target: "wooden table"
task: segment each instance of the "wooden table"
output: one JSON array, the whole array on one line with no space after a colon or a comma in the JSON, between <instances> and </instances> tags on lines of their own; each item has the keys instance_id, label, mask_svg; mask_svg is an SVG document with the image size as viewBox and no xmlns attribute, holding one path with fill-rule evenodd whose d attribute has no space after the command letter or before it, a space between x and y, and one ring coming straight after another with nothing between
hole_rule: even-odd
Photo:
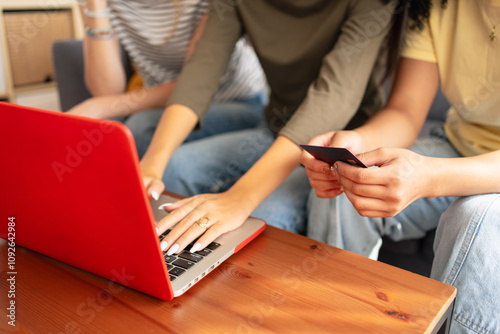
<instances>
[{"instance_id":1,"label":"wooden table","mask_svg":"<svg viewBox=\"0 0 500 334\"><path fill-rule=\"evenodd\" d=\"M114 284L109 281L20 247L16 247L16 327L8 326L7 308L8 303L7 243L0 240L0 333L6 333L273 333L430 333L446 327L456 294L456 289L436 281L317 242L307 238L268 226L266 231L249 245L216 269L182 296L170 302L165 302L136 291Z\"/></svg>"}]
</instances>

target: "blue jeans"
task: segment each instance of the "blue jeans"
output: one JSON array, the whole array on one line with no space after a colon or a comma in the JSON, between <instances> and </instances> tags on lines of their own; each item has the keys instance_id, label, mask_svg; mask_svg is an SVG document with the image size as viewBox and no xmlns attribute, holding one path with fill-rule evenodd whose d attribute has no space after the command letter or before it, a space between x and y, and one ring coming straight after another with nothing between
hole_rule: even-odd
<instances>
[{"instance_id":1,"label":"blue jeans","mask_svg":"<svg viewBox=\"0 0 500 334\"><path fill-rule=\"evenodd\" d=\"M375 247L379 246L382 235L386 235L395 240L418 238L423 237L426 232L437 227L434 249L435 256L431 273L432 278L456 287L458 291L454 311L452 316L451 333L500 333L500 205L500 194L488 194L465 197L422 198L414 202L393 218L373 218L361 217L354 209L344 194L334 199L319 199L311 191L308 203L308 236L341 248L366 256L373 253ZM418 139L412 150L424 155L449 158L460 156L446 139L432 138Z\"/></svg>"},{"instance_id":2,"label":"blue jeans","mask_svg":"<svg viewBox=\"0 0 500 334\"><path fill-rule=\"evenodd\" d=\"M257 126L263 119L262 109L264 102L263 94L260 93L252 97L229 101L212 103L207 113L204 118L201 128L192 132L187 138L185 142L196 140L210 136ZM143 156L149 146L157 126L165 108L158 108L135 113L123 120L123 122L132 132L138 153L140 159Z\"/></svg>"},{"instance_id":3,"label":"blue jeans","mask_svg":"<svg viewBox=\"0 0 500 334\"><path fill-rule=\"evenodd\" d=\"M214 136L184 144L177 149L172 156L164 174L163 179L166 189L187 196L191 196L203 193L218 193L228 190L267 150L275 140L275 135L266 127L262 125L255 128ZM252 212L252 216L265 220L268 224L297 233L305 233L305 214L307 199L310 188L304 168L298 166L287 179Z\"/></svg>"}]
</instances>

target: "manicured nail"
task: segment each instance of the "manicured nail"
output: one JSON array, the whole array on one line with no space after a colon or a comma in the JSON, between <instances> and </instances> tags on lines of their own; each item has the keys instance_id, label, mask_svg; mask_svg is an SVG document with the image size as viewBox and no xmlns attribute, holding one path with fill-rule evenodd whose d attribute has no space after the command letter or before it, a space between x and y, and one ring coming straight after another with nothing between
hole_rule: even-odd
<instances>
[{"instance_id":1,"label":"manicured nail","mask_svg":"<svg viewBox=\"0 0 500 334\"><path fill-rule=\"evenodd\" d=\"M333 166L326 167L326 166L322 168L322 171L325 173L333 172Z\"/></svg>"},{"instance_id":2,"label":"manicured nail","mask_svg":"<svg viewBox=\"0 0 500 334\"><path fill-rule=\"evenodd\" d=\"M151 191L151 195L154 200L157 201L159 198L159 194L155 191Z\"/></svg>"},{"instance_id":3,"label":"manicured nail","mask_svg":"<svg viewBox=\"0 0 500 334\"><path fill-rule=\"evenodd\" d=\"M332 172L333 170L333 169L338 170L338 163L336 162L332 167Z\"/></svg>"},{"instance_id":4,"label":"manicured nail","mask_svg":"<svg viewBox=\"0 0 500 334\"><path fill-rule=\"evenodd\" d=\"M169 206L173 204L174 203L166 203L161 205L158 207L158 211L159 210L165 209L164 208Z\"/></svg>"},{"instance_id":5,"label":"manicured nail","mask_svg":"<svg viewBox=\"0 0 500 334\"><path fill-rule=\"evenodd\" d=\"M165 241L162 241L160 245L161 246L161 250L164 251L167 249L168 245L169 244ZM171 255L170 253L169 255Z\"/></svg>"},{"instance_id":6,"label":"manicured nail","mask_svg":"<svg viewBox=\"0 0 500 334\"><path fill-rule=\"evenodd\" d=\"M167 251L167 255L169 255L169 256L175 253L179 248L180 247L179 244L175 244Z\"/></svg>"},{"instance_id":7,"label":"manicured nail","mask_svg":"<svg viewBox=\"0 0 500 334\"><path fill-rule=\"evenodd\" d=\"M159 234L159 230L156 226L156 233Z\"/></svg>"},{"instance_id":8,"label":"manicured nail","mask_svg":"<svg viewBox=\"0 0 500 334\"><path fill-rule=\"evenodd\" d=\"M194 253L200 249L201 245L201 243L196 243L190 250L191 253Z\"/></svg>"}]
</instances>

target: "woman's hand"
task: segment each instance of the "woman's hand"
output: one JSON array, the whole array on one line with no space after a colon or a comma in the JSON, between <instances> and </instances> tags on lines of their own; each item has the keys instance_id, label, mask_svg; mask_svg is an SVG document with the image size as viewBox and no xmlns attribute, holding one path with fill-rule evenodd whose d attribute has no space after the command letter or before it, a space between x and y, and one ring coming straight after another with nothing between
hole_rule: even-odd
<instances>
[{"instance_id":1,"label":"woman's hand","mask_svg":"<svg viewBox=\"0 0 500 334\"><path fill-rule=\"evenodd\" d=\"M156 201L159 199L160 194L162 194L165 188L164 183L162 182L160 174L155 173L153 165L150 162L148 165L147 159L143 159L140 163L140 166L143 179L143 183L146 189L146 193L147 193L149 197Z\"/></svg>"},{"instance_id":2,"label":"woman's hand","mask_svg":"<svg viewBox=\"0 0 500 334\"><path fill-rule=\"evenodd\" d=\"M369 166L376 166L380 168L360 168L341 162L336 162L334 166L335 176L342 186L346 195L360 215L370 217L393 217L415 200L424 197L431 197L432 191L432 173L437 171L438 167L435 163L438 159L423 156L406 149L382 148L359 155L362 161Z\"/></svg>"},{"instance_id":3,"label":"woman's hand","mask_svg":"<svg viewBox=\"0 0 500 334\"><path fill-rule=\"evenodd\" d=\"M228 192L217 194L207 194L199 195L181 200L172 204L162 206L169 214L156 224L160 235L168 229L173 228L163 240L160 245L163 251L168 250L167 254L179 253L196 238L200 237L192 248L187 250L191 252L195 252L204 248L219 236L227 232L235 229L242 225L252 211L244 206L245 198L237 196L229 190Z\"/></svg>"},{"instance_id":4,"label":"woman's hand","mask_svg":"<svg viewBox=\"0 0 500 334\"><path fill-rule=\"evenodd\" d=\"M174 228L163 240L161 244L162 250L168 250L169 254L179 252L199 236L203 235L190 250L194 252L205 247L216 238L224 233L235 229L242 225L255 208L284 181L297 166L301 150L295 143L283 136L278 136L275 141L263 156L227 191L219 194L204 194L181 200L163 208L171 214L161 220L157 225L160 234L170 228ZM159 153L165 152L158 150L159 154L144 155L141 164L143 176L150 175L159 175L169 161Z\"/></svg>"},{"instance_id":5,"label":"woman's hand","mask_svg":"<svg viewBox=\"0 0 500 334\"><path fill-rule=\"evenodd\" d=\"M306 172L310 182L311 187L315 189L316 195L321 198L332 198L342 194L342 188L335 175L331 166L327 163L317 159L307 152L303 151L300 162L306 167ZM363 151L363 147L364 147L362 138L356 131L338 131L336 132L330 132L313 138L308 144L310 145L336 147L345 147L355 154Z\"/></svg>"},{"instance_id":6,"label":"woman's hand","mask_svg":"<svg viewBox=\"0 0 500 334\"><path fill-rule=\"evenodd\" d=\"M161 180L156 177L148 176L143 176L143 182L147 192L148 196L156 201L158 200L161 193L163 193L163 192L165 188L164 184Z\"/></svg>"}]
</instances>

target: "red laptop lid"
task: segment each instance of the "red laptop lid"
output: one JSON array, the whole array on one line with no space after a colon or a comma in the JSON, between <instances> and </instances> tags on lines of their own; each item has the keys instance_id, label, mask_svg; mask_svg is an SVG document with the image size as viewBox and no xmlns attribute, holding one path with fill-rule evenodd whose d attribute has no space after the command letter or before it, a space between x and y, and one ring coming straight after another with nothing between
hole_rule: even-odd
<instances>
[{"instance_id":1,"label":"red laptop lid","mask_svg":"<svg viewBox=\"0 0 500 334\"><path fill-rule=\"evenodd\" d=\"M117 122L90 119L56 112L38 110L0 102L0 150L2 157L0 168L0 237L7 239L8 217L15 217L15 243L22 246L162 299L171 300L173 296L166 268L162 259L151 210L141 179L137 154L130 131L123 125Z\"/></svg>"}]
</instances>

